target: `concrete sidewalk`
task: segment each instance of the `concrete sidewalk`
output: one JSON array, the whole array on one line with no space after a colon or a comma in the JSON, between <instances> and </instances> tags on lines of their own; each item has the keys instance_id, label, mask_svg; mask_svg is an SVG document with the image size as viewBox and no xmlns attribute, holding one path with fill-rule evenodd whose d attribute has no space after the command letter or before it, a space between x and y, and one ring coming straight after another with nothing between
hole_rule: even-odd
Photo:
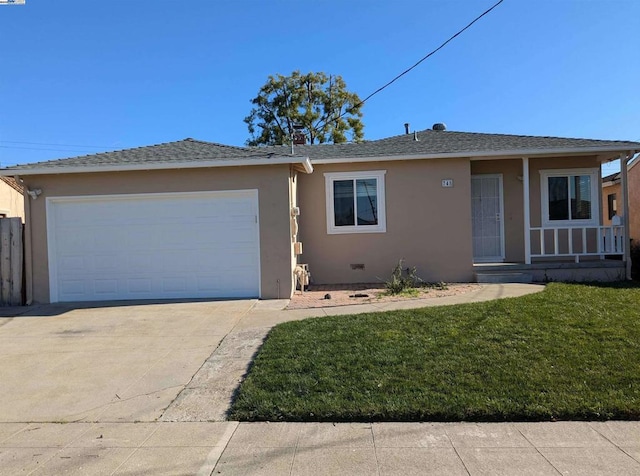
<instances>
[{"instance_id":1,"label":"concrete sidewalk","mask_svg":"<svg viewBox=\"0 0 640 476\"><path fill-rule=\"evenodd\" d=\"M142 423L0 424L0 474L75 475L111 474L186 475L465 475L640 475L640 422L615 422L502 423L248 423L226 422L191 423Z\"/></svg>"}]
</instances>

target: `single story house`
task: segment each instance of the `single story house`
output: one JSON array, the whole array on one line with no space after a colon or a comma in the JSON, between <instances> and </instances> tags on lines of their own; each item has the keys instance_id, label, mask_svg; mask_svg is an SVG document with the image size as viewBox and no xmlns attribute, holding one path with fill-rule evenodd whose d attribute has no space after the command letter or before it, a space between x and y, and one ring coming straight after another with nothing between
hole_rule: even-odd
<instances>
[{"instance_id":1,"label":"single story house","mask_svg":"<svg viewBox=\"0 0 640 476\"><path fill-rule=\"evenodd\" d=\"M151 146L4 168L0 174L14 177L26 187L26 268L28 301L42 302L177 298L254 297L265 299L291 297L303 263L316 283L381 282L402 257L426 281L466 282L499 279L620 279L626 276L629 258L624 236L629 226L604 226L601 202L601 163L619 158L626 164L640 149L640 143L427 130L379 140L344 144L280 146L254 148L229 146L189 139Z\"/></svg>"},{"instance_id":2,"label":"single story house","mask_svg":"<svg viewBox=\"0 0 640 476\"><path fill-rule=\"evenodd\" d=\"M637 158L628 164L627 171L627 177L629 201L629 235L634 245L640 245L640 167L636 166L640 162ZM622 172L618 172L602 178L602 189L603 225L611 225L613 217L616 215L620 217L624 217L624 205L621 200L622 194Z\"/></svg>"}]
</instances>

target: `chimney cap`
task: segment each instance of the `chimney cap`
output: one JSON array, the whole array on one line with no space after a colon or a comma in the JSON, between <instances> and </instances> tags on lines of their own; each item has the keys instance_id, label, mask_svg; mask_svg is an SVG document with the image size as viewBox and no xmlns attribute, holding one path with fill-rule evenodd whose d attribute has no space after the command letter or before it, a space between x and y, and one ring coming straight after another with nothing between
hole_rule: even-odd
<instances>
[{"instance_id":1,"label":"chimney cap","mask_svg":"<svg viewBox=\"0 0 640 476\"><path fill-rule=\"evenodd\" d=\"M293 144L296 145L305 145L306 143L306 136L303 132L297 131L293 133Z\"/></svg>"}]
</instances>

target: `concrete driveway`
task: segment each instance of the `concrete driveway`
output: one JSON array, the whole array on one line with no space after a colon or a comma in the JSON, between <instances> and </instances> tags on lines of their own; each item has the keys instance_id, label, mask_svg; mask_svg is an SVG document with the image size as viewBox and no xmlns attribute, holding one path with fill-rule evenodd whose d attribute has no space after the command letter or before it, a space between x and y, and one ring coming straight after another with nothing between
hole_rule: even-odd
<instances>
[{"instance_id":1,"label":"concrete driveway","mask_svg":"<svg viewBox=\"0 0 640 476\"><path fill-rule=\"evenodd\" d=\"M189 383L223 339L255 304L255 300L150 304L146 303L78 308L61 305L42 306L15 318L0 318L0 422L133 422L156 421Z\"/></svg>"}]
</instances>

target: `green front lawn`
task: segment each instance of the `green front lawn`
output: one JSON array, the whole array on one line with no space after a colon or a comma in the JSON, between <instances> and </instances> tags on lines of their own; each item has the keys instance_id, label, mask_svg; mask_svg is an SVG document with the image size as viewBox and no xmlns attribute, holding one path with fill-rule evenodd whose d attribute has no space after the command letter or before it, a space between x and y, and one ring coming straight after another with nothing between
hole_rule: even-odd
<instances>
[{"instance_id":1,"label":"green front lawn","mask_svg":"<svg viewBox=\"0 0 640 476\"><path fill-rule=\"evenodd\" d=\"M595 286L553 283L544 292L520 298L465 305L312 319L278 325L270 333L237 395L230 414L231 419L285 421L498 421L576 419L640 419L640 289L637 285Z\"/></svg>"}]
</instances>

